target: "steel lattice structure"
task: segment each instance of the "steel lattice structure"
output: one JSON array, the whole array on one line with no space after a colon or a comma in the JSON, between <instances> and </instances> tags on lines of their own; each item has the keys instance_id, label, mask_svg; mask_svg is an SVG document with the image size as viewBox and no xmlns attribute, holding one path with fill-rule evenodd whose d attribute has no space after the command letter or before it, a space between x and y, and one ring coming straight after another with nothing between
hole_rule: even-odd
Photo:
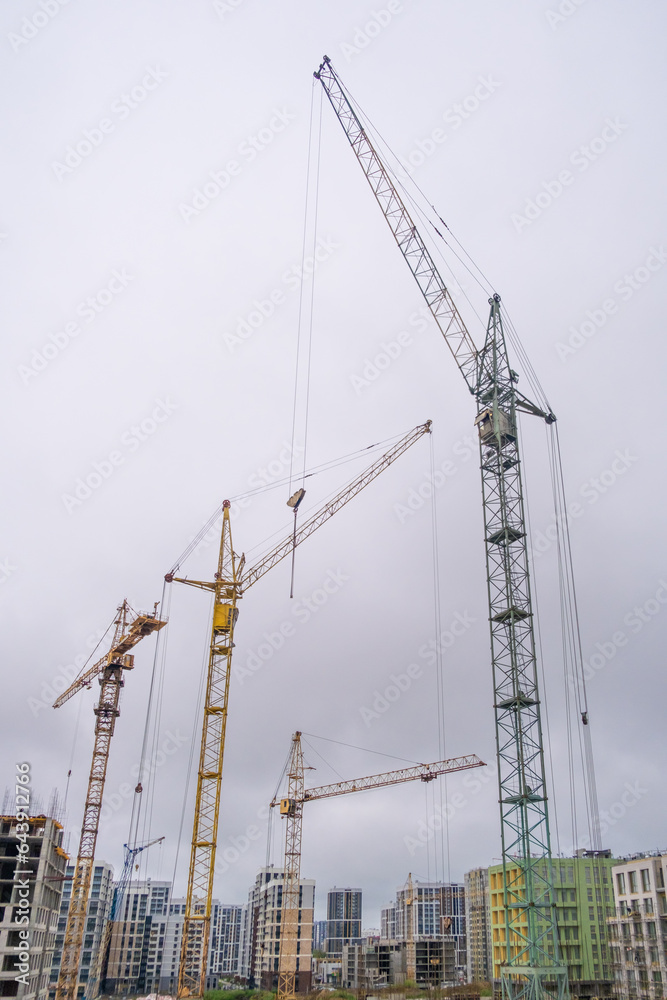
<instances>
[{"instance_id":1,"label":"steel lattice structure","mask_svg":"<svg viewBox=\"0 0 667 1000\"><path fill-rule=\"evenodd\" d=\"M484 766L484 762L476 755L471 755L339 782L304 790L304 770L301 733L297 731L293 736L288 768L288 796L280 800L280 811L287 821L285 841L284 876L281 915L281 926L277 999L282 1000L295 1000L296 992L297 952L303 805L307 802L417 780L429 782L444 774ZM414 939L408 934L408 977L415 978L415 954ZM412 905L412 883L410 874L410 901ZM270 804L272 809L277 803L275 798Z\"/></svg>"},{"instance_id":2,"label":"steel lattice structure","mask_svg":"<svg viewBox=\"0 0 667 1000\"><path fill-rule=\"evenodd\" d=\"M504 1000L541 1000L546 997L565 998L569 995L567 970L560 960L554 903L548 811L533 622L528 567L522 481L517 438L517 410L522 410L552 422L555 418L534 405L516 390L516 376L509 365L500 315L500 298L493 295L484 348L478 352L412 219L327 57L314 75L320 81L397 242L477 404L476 424L479 432L499 784L504 888L506 955L500 970Z\"/></svg>"},{"instance_id":3,"label":"steel lattice structure","mask_svg":"<svg viewBox=\"0 0 667 1000\"><path fill-rule=\"evenodd\" d=\"M78 970L86 921L91 879L111 741L119 711L120 692L124 684L122 671L133 668L133 656L127 653L140 639L162 628L167 622L157 619L157 615L131 615L128 603L124 601L118 610L112 646L107 656L74 682L55 702L54 707L58 707L84 686L88 686L97 675L101 686L99 702L94 711L96 718L94 744L78 854L74 874L59 976L55 1000L74 1000L77 993Z\"/></svg>"},{"instance_id":4,"label":"steel lattice structure","mask_svg":"<svg viewBox=\"0 0 667 1000\"><path fill-rule=\"evenodd\" d=\"M303 753L300 740L301 732L296 732L293 738L288 773L288 798L281 805L281 811L286 817L285 847L278 977L278 997L290 1000L296 996L297 989L298 945L298 921L300 905L300 865L302 834L302 817L304 797L304 774Z\"/></svg>"},{"instance_id":5,"label":"steel lattice structure","mask_svg":"<svg viewBox=\"0 0 667 1000\"><path fill-rule=\"evenodd\" d=\"M217 571L213 582L177 578L171 572L164 577L169 584L174 581L212 592L214 597L213 617L191 851L179 971L178 997L203 997L205 986L221 789L232 660L233 635L238 613L237 602L249 587L276 565L388 467L421 437L430 431L431 421L413 429L306 521L301 528L292 533L252 567L244 571L245 556L237 557L232 546L230 511L230 500L223 503L223 521Z\"/></svg>"}]
</instances>

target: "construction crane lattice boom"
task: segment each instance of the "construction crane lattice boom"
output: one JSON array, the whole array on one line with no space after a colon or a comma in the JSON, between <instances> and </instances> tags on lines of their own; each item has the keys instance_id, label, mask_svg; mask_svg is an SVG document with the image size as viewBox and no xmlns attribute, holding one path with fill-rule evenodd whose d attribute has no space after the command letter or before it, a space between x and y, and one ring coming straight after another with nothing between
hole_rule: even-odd
<instances>
[{"instance_id":1,"label":"construction crane lattice boom","mask_svg":"<svg viewBox=\"0 0 667 1000\"><path fill-rule=\"evenodd\" d=\"M190 580L167 574L166 579L210 591L213 595L213 614L195 807L195 811L179 970L178 997L202 997L205 987L221 789L232 660L234 629L238 616L237 603L247 589L260 579L379 475L420 438L430 431L431 421L412 430L307 520L300 529L293 532L252 567L245 570L245 556L239 558L233 550L229 500L223 503L223 521L217 571L213 581Z\"/></svg>"},{"instance_id":2,"label":"construction crane lattice boom","mask_svg":"<svg viewBox=\"0 0 667 1000\"><path fill-rule=\"evenodd\" d=\"M518 411L528 412L552 423L556 418L525 398L516 388L517 375L509 365L498 294L489 298L490 312L483 349L477 351L434 263L389 174L358 117L327 56L314 75L322 85L406 261L477 404L476 424L479 436L496 735L504 885L505 953L501 968L502 1000L565 1000L569 995L567 969L560 959L553 884L546 780L522 480L517 428Z\"/></svg>"},{"instance_id":3,"label":"construction crane lattice boom","mask_svg":"<svg viewBox=\"0 0 667 1000\"><path fill-rule=\"evenodd\" d=\"M88 901L111 741L119 711L120 692L124 684L123 671L133 668L134 657L128 653L143 637L161 629L167 623L157 618L156 609L152 615L132 613L127 600L119 606L111 648L106 656L75 681L54 703L54 708L59 707L83 687L88 687L96 676L100 680L100 699L94 710L96 718L94 745L82 825L80 842L74 874L59 976L56 992L56 1000L72 1000L76 997L79 964L86 922Z\"/></svg>"},{"instance_id":4,"label":"construction crane lattice boom","mask_svg":"<svg viewBox=\"0 0 667 1000\"><path fill-rule=\"evenodd\" d=\"M300 881L303 805L307 802L418 780L430 782L440 775L485 766L483 762L476 754L397 770L308 789L304 789L304 767L300 731L293 735L288 770L288 796L280 800L280 812L286 819L285 846L277 995L278 1000L295 1000L299 990L299 935ZM414 965L413 956L414 948L408 948L408 965ZM275 799L270 804L272 808L278 803Z\"/></svg>"}]
</instances>

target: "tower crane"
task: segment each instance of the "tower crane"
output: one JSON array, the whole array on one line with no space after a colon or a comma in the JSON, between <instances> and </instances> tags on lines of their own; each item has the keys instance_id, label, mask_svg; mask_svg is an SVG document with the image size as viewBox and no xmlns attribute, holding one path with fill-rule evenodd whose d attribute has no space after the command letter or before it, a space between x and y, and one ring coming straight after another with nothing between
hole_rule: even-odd
<instances>
[{"instance_id":1,"label":"tower crane","mask_svg":"<svg viewBox=\"0 0 667 1000\"><path fill-rule=\"evenodd\" d=\"M211 592L213 596L213 611L192 839L179 971L178 997L193 996L202 998L205 987L221 786L230 685L234 629L238 616L237 602L245 592L387 468L431 428L431 420L413 429L335 496L286 537L283 541L250 568L245 568L245 556L238 557L232 547L230 501L223 501L223 520L217 570L213 581L200 581L177 577L171 572L164 577L167 582L178 582ZM292 508L303 500L303 490L287 501Z\"/></svg>"},{"instance_id":2,"label":"tower crane","mask_svg":"<svg viewBox=\"0 0 667 1000\"><path fill-rule=\"evenodd\" d=\"M505 921L505 954L501 969L503 1000L541 1000L548 996L562 1000L569 995L567 968L560 958L555 913L548 808L521 469L517 433L517 417L519 410L552 423L557 419L522 395L516 388L517 375L509 363L498 294L489 298L490 312L483 346L478 350L429 251L327 56L313 76L320 81L397 243L477 405L475 423L479 435L500 807Z\"/></svg>"},{"instance_id":3,"label":"tower crane","mask_svg":"<svg viewBox=\"0 0 667 1000\"><path fill-rule=\"evenodd\" d=\"M76 997L79 962L86 921L87 909L111 739L119 712L120 693L124 685L123 672L134 667L134 655L128 652L144 637L162 629L167 622L157 618L157 603L152 614L134 613L125 599L117 610L113 639L109 652L78 678L56 700L53 707L58 708L84 687L90 687L94 679L99 679L100 697L94 712L96 717L94 745L78 853L75 867L60 970L55 1000L72 1000Z\"/></svg>"},{"instance_id":4,"label":"tower crane","mask_svg":"<svg viewBox=\"0 0 667 1000\"><path fill-rule=\"evenodd\" d=\"M280 800L280 814L286 818L284 870L283 879L277 1000L294 1000L297 991L298 945L298 924L303 807L306 802L416 780L430 782L439 775L484 766L484 762L474 755L425 764L308 789L304 788L304 770L301 732L297 731L293 736L288 768L288 796ZM407 958L408 978L415 978L414 938L408 936ZM410 880L410 905L412 902L412 884ZM274 799L270 805L273 809L279 800Z\"/></svg>"},{"instance_id":5,"label":"tower crane","mask_svg":"<svg viewBox=\"0 0 667 1000\"><path fill-rule=\"evenodd\" d=\"M408 878L407 891L407 895L405 899L405 914L406 926L405 930L406 946L406 978L411 981L416 985L416 950L414 938L414 891L413 887L412 874L410 872Z\"/></svg>"},{"instance_id":6,"label":"tower crane","mask_svg":"<svg viewBox=\"0 0 667 1000\"><path fill-rule=\"evenodd\" d=\"M128 844L124 844L125 857L122 871L114 890L111 908L104 928L104 932L98 953L98 961L97 966L87 984L85 994L86 1000L94 1000L98 982L103 992L107 973L112 931L117 914L122 912L122 901L131 879L135 859L140 853L154 845L164 842L165 836L153 839L144 844L130 848Z\"/></svg>"}]
</instances>

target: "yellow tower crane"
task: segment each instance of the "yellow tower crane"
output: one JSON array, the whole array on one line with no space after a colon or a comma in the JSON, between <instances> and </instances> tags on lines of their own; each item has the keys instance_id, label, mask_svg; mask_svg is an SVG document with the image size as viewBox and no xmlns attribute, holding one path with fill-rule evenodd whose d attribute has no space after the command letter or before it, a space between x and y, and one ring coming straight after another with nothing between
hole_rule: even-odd
<instances>
[{"instance_id":1,"label":"yellow tower crane","mask_svg":"<svg viewBox=\"0 0 667 1000\"><path fill-rule=\"evenodd\" d=\"M304 788L304 770L300 731L293 735L288 770L288 795L280 800L280 814L286 817L285 848L282 899L277 1000L294 1000L297 994L298 956L298 924L303 807L305 802L416 780L427 782L434 780L438 775L484 766L484 762L474 755L425 764L308 789ZM407 978L415 979L416 970L414 936L412 932L412 880L409 876L409 914L406 908L407 931L406 935ZM272 809L278 802L274 799L270 804Z\"/></svg>"},{"instance_id":2,"label":"yellow tower crane","mask_svg":"<svg viewBox=\"0 0 667 1000\"><path fill-rule=\"evenodd\" d=\"M178 997L203 997L207 964L221 786L230 685L234 628L238 615L237 602L250 587L289 554L425 434L430 432L431 420L413 429L308 519L291 533L277 546L249 569L245 569L245 556L238 557L232 547L230 512L230 500L223 501L223 520L217 570L213 581L200 581L177 577L171 572L164 577L167 582L179 582L213 593L213 612L192 840L179 969ZM288 503L293 509L302 502L304 491L300 489Z\"/></svg>"},{"instance_id":3,"label":"yellow tower crane","mask_svg":"<svg viewBox=\"0 0 667 1000\"><path fill-rule=\"evenodd\" d=\"M157 618L157 603L152 615L133 612L125 599L118 609L112 643L109 652L73 682L71 686L59 696L52 707L58 708L84 687L90 687L93 680L97 678L101 686L99 702L93 711L96 717L94 746L83 818L80 843L74 874L59 976L56 992L56 1000L72 1000L76 997L79 961L86 922L88 900L111 740L119 712L120 693L124 685L123 672L134 667L134 656L128 652L144 637L160 630L167 622Z\"/></svg>"}]
</instances>

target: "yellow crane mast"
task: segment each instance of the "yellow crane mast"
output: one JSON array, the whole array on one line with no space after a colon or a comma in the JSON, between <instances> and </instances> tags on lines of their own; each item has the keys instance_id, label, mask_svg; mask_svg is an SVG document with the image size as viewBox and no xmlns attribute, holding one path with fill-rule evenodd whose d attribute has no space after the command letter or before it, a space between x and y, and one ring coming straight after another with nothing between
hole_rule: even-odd
<instances>
[{"instance_id":1,"label":"yellow crane mast","mask_svg":"<svg viewBox=\"0 0 667 1000\"><path fill-rule=\"evenodd\" d=\"M125 599L118 609L112 644L108 653L78 678L55 702L53 707L58 708L84 687L89 687L97 677L101 686L99 702L93 711L96 717L94 746L83 818L80 843L74 874L59 976L56 992L56 1000L72 1000L76 997L79 962L86 921L88 900L111 740L119 712L120 691L124 685L123 672L134 667L134 656L128 652L144 637L161 629L167 622L157 618L157 604L152 615L134 613Z\"/></svg>"},{"instance_id":2,"label":"yellow crane mast","mask_svg":"<svg viewBox=\"0 0 667 1000\"><path fill-rule=\"evenodd\" d=\"M213 581L200 581L177 577L171 572L164 577L167 582L178 582L211 592L213 596L213 612L192 840L179 970L178 997L203 997L207 963L221 787L231 672L234 628L238 617L237 602L249 588L290 553L426 433L430 432L431 420L413 429L313 515L252 567L245 569L245 556L238 557L232 547L230 501L223 501L223 520L217 570ZM306 491L299 491L298 504ZM295 497L289 503L294 508Z\"/></svg>"},{"instance_id":3,"label":"yellow crane mast","mask_svg":"<svg viewBox=\"0 0 667 1000\"><path fill-rule=\"evenodd\" d=\"M298 923L301 853L303 806L305 802L416 780L427 782L434 780L438 775L484 766L484 761L473 755L425 764L308 789L304 789L304 770L300 731L293 735L288 770L288 796L280 800L280 814L286 817L285 848L281 917L277 1000L294 1000L297 994L298 956ZM407 962L408 978L415 978L415 952L410 909L409 927L407 935ZM412 904L412 884L410 875L409 884L409 904ZM273 809L278 801L274 799L270 805Z\"/></svg>"}]
</instances>

